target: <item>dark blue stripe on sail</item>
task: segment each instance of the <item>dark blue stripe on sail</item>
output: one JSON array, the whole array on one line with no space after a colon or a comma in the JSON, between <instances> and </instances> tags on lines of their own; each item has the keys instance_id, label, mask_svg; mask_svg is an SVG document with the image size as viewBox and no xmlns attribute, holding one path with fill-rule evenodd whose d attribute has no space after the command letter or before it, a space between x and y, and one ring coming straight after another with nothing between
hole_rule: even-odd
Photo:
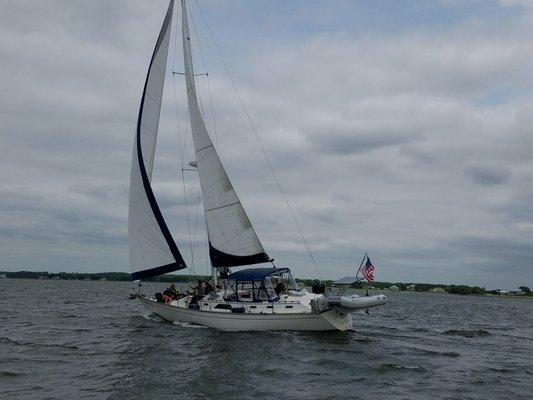
<instances>
[{"instance_id":1,"label":"dark blue stripe on sail","mask_svg":"<svg viewBox=\"0 0 533 400\"><path fill-rule=\"evenodd\" d=\"M212 266L216 268L255 264L268 262L271 260L268 255L264 252L246 256L241 256L229 254L221 251L217 249L212 246L211 242L209 242L209 253L211 261Z\"/></svg>"},{"instance_id":2,"label":"dark blue stripe on sail","mask_svg":"<svg viewBox=\"0 0 533 400\"><path fill-rule=\"evenodd\" d=\"M177 263L172 263L167 265L166 265L136 272L132 273L132 281L138 280L142 280L147 279L154 276L157 276L171 272L181 269Z\"/></svg>"},{"instance_id":3,"label":"dark blue stripe on sail","mask_svg":"<svg viewBox=\"0 0 533 400\"><path fill-rule=\"evenodd\" d=\"M132 280L144 279L154 276L186 268L185 262L175 243L162 215L154 195L146 170L143 158L141 142L141 127L143 111L147 87L153 62L162 42L171 21L174 1L175 0L171 0L160 32L151 59L142 95L137 125L137 150L137 155L139 163L139 167L146 195L155 218L170 250L176 261L177 262L144 270L132 273Z\"/></svg>"}]
</instances>

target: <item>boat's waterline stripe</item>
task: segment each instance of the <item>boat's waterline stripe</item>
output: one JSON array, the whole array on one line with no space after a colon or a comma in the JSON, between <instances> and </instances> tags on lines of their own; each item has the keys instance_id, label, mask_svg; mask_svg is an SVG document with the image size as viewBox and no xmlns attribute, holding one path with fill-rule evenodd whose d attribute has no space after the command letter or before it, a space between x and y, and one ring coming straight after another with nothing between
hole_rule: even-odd
<instances>
[{"instance_id":1,"label":"boat's waterline stripe","mask_svg":"<svg viewBox=\"0 0 533 400\"><path fill-rule=\"evenodd\" d=\"M314 319L326 312L332 311L334 310L326 310L323 312L318 313L282 314L277 314L257 315L244 313L244 314L225 313L201 310L195 310L195 311L170 305L158 303L150 300L140 299L140 301L150 306L155 306L175 312L201 317L201 313L209 314L209 318L235 319L258 320L271 321L274 319L283 319L287 320L292 319ZM166 318L160 316L164 319Z\"/></svg>"}]
</instances>

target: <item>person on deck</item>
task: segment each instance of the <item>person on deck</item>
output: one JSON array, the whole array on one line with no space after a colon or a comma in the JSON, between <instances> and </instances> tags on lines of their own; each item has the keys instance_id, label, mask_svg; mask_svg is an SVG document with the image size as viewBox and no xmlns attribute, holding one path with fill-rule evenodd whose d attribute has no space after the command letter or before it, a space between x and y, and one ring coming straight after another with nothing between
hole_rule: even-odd
<instances>
[{"instance_id":1,"label":"person on deck","mask_svg":"<svg viewBox=\"0 0 533 400\"><path fill-rule=\"evenodd\" d=\"M195 304L205 296L205 287L204 283L200 280L198 280L198 285L194 287L193 288L193 296L191 300L191 304Z\"/></svg>"},{"instance_id":2,"label":"person on deck","mask_svg":"<svg viewBox=\"0 0 533 400\"><path fill-rule=\"evenodd\" d=\"M219 281L218 281L221 286L222 289L226 290L228 282L228 280L227 279L230 271L228 267L225 267L220 271L219 276Z\"/></svg>"},{"instance_id":3,"label":"person on deck","mask_svg":"<svg viewBox=\"0 0 533 400\"><path fill-rule=\"evenodd\" d=\"M205 281L205 294L208 295L215 291L215 289L211 283L212 282L207 281L206 283Z\"/></svg>"},{"instance_id":4,"label":"person on deck","mask_svg":"<svg viewBox=\"0 0 533 400\"><path fill-rule=\"evenodd\" d=\"M164 291L163 294L164 295L168 296L175 300L178 300L181 296L180 292L176 289L175 284L171 284L171 286Z\"/></svg>"},{"instance_id":5,"label":"person on deck","mask_svg":"<svg viewBox=\"0 0 533 400\"><path fill-rule=\"evenodd\" d=\"M198 285L195 287L193 289L196 295L199 296L203 297L205 294L205 284L200 280L198 280Z\"/></svg>"},{"instance_id":6,"label":"person on deck","mask_svg":"<svg viewBox=\"0 0 533 400\"><path fill-rule=\"evenodd\" d=\"M325 286L323 282L319 282L319 281L315 279L312 288L312 293L317 294L321 294L325 293Z\"/></svg>"},{"instance_id":7,"label":"person on deck","mask_svg":"<svg viewBox=\"0 0 533 400\"><path fill-rule=\"evenodd\" d=\"M279 279L281 278L276 278L275 280L276 284L274 289L277 295L280 296L280 294L285 293L287 290L285 284Z\"/></svg>"},{"instance_id":8,"label":"person on deck","mask_svg":"<svg viewBox=\"0 0 533 400\"><path fill-rule=\"evenodd\" d=\"M167 304L171 303L172 299L173 300L170 296L166 294L162 294L160 298L163 303Z\"/></svg>"}]
</instances>

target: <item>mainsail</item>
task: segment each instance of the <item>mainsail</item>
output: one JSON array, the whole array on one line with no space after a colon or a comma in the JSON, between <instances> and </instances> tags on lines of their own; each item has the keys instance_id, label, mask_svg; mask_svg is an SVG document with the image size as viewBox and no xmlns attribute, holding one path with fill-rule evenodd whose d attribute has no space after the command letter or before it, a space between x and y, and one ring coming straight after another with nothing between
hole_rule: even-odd
<instances>
[{"instance_id":1,"label":"mainsail","mask_svg":"<svg viewBox=\"0 0 533 400\"><path fill-rule=\"evenodd\" d=\"M189 115L199 178L203 196L203 201L208 234L210 259L213 267L227 267L267 262L269 259L229 179L208 133L199 108L195 85L190 39L186 7L186 0L181 0L182 10L182 28L184 61Z\"/></svg>"},{"instance_id":2,"label":"mainsail","mask_svg":"<svg viewBox=\"0 0 533 400\"><path fill-rule=\"evenodd\" d=\"M132 272L132 280L143 279L185 268L185 263L164 220L154 195L151 185L151 181L161 106L172 19L174 0L171 0L152 56L147 75L141 100L134 145L130 182L128 233L129 237L130 261Z\"/></svg>"}]
</instances>

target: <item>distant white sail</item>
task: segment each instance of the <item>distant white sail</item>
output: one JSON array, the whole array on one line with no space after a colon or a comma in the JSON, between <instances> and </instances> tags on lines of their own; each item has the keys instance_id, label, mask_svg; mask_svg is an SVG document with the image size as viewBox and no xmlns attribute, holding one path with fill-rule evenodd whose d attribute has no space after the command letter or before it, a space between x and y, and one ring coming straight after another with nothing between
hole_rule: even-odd
<instances>
[{"instance_id":1,"label":"distant white sail","mask_svg":"<svg viewBox=\"0 0 533 400\"><path fill-rule=\"evenodd\" d=\"M190 39L186 7L186 0L181 0L182 10L182 26L184 61L187 91L188 107L197 165L202 193L207 226L211 261L213 267L225 267L260 263L269 261L269 257L265 252L237 195L231 183L209 136L199 108L195 86Z\"/></svg>"},{"instance_id":2,"label":"distant white sail","mask_svg":"<svg viewBox=\"0 0 533 400\"><path fill-rule=\"evenodd\" d=\"M160 211L150 184L152 175L165 74L171 27L174 0L171 0L152 56L141 100L134 145L130 180L128 232L129 238L130 260L133 280L142 279L166 273L187 267L172 237Z\"/></svg>"}]
</instances>

